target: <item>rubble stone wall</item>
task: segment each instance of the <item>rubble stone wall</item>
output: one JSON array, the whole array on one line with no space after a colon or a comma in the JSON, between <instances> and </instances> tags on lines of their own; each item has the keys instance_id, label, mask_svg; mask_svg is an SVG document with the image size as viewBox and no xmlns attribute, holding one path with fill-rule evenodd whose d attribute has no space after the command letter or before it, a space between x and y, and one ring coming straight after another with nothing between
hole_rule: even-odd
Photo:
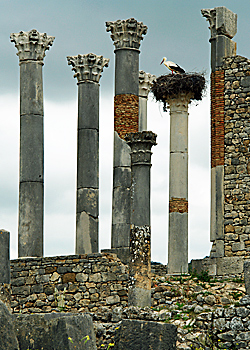
<instances>
[{"instance_id":1,"label":"rubble stone wall","mask_svg":"<svg viewBox=\"0 0 250 350\"><path fill-rule=\"evenodd\" d=\"M223 67L225 74L224 106L225 116L224 126L225 130L224 189L224 223L225 245L225 257L237 256L249 257L250 253L250 170L250 122L249 118L250 106L250 59L240 56L225 58Z\"/></svg>"},{"instance_id":2,"label":"rubble stone wall","mask_svg":"<svg viewBox=\"0 0 250 350\"><path fill-rule=\"evenodd\" d=\"M62 256L39 258L24 258L11 261L11 306L14 313L36 313L57 312L61 311L68 312L84 312L88 311L95 312L101 307L106 306L111 309L118 305L123 306L127 306L127 294L128 268L113 254L104 254L94 253L96 254Z\"/></svg>"}]
</instances>

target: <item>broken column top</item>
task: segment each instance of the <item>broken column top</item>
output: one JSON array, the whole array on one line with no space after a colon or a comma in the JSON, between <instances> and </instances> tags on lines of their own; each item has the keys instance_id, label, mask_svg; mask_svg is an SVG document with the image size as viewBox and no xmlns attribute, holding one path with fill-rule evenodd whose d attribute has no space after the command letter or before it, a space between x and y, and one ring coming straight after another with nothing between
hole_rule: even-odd
<instances>
[{"instance_id":1,"label":"broken column top","mask_svg":"<svg viewBox=\"0 0 250 350\"><path fill-rule=\"evenodd\" d=\"M156 76L149 73L145 73L144 71L140 70L139 73L139 96L142 97L148 97L148 95L150 91L151 85L152 87L153 81L157 80L156 79Z\"/></svg>"},{"instance_id":2,"label":"broken column top","mask_svg":"<svg viewBox=\"0 0 250 350\"><path fill-rule=\"evenodd\" d=\"M209 21L210 25L209 29L211 30L211 39L215 38L218 35L223 35L231 39L236 35L237 31L237 14L234 13L230 10L223 6L221 7L216 7L212 9L202 9L201 12L203 16L204 17Z\"/></svg>"},{"instance_id":3,"label":"broken column top","mask_svg":"<svg viewBox=\"0 0 250 350\"><path fill-rule=\"evenodd\" d=\"M114 42L115 48L118 49L139 49L141 40L143 40L142 34L144 36L147 32L147 26L133 18L125 20L119 20L112 22L106 22L106 31L111 31L111 38Z\"/></svg>"},{"instance_id":4,"label":"broken column top","mask_svg":"<svg viewBox=\"0 0 250 350\"><path fill-rule=\"evenodd\" d=\"M80 55L80 54L76 56L67 56L68 64L68 65L72 65L72 70L75 72L74 77L78 79L78 83L83 82L90 81L98 83L101 77L101 73L103 72L103 67L108 67L109 61L109 59L105 58L102 56L97 56L96 54L90 53L88 54Z\"/></svg>"},{"instance_id":5,"label":"broken column top","mask_svg":"<svg viewBox=\"0 0 250 350\"><path fill-rule=\"evenodd\" d=\"M25 61L29 60L36 61L42 61L45 56L45 51L49 49L50 45L51 47L55 38L54 36L49 36L45 33L39 33L35 28L27 32L20 31L19 33L12 33L10 36L11 42L14 42L16 47L18 51L17 56L19 56L19 61Z\"/></svg>"}]
</instances>

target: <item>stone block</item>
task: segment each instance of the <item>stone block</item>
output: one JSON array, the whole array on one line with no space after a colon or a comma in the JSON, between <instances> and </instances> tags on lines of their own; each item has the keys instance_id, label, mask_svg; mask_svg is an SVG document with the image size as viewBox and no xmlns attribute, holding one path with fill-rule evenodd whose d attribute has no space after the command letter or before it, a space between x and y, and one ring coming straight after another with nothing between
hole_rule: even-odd
<instances>
[{"instance_id":1,"label":"stone block","mask_svg":"<svg viewBox=\"0 0 250 350\"><path fill-rule=\"evenodd\" d=\"M116 254L119 259L120 259L123 264L128 265L129 261L129 238L126 242L126 243L125 247L117 247L109 249L104 249L100 251L103 253L109 253Z\"/></svg>"},{"instance_id":2,"label":"stone block","mask_svg":"<svg viewBox=\"0 0 250 350\"><path fill-rule=\"evenodd\" d=\"M124 140L120 138L117 132L114 132L114 155L113 166L116 167L130 167L131 165L131 159L130 154L131 150L129 145Z\"/></svg>"},{"instance_id":3,"label":"stone block","mask_svg":"<svg viewBox=\"0 0 250 350\"><path fill-rule=\"evenodd\" d=\"M172 350L176 349L177 329L175 325L164 323L159 323L151 321L131 320L122 320L121 324L115 336L115 342L117 350L146 350L150 349L159 350Z\"/></svg>"},{"instance_id":4,"label":"stone block","mask_svg":"<svg viewBox=\"0 0 250 350\"><path fill-rule=\"evenodd\" d=\"M94 129L99 130L99 83L83 83L78 85L78 130L85 129Z\"/></svg>"},{"instance_id":5,"label":"stone block","mask_svg":"<svg viewBox=\"0 0 250 350\"><path fill-rule=\"evenodd\" d=\"M96 219L84 212L80 213L77 213L76 218L76 254L87 254L94 253L99 251L98 225L98 219Z\"/></svg>"},{"instance_id":6,"label":"stone block","mask_svg":"<svg viewBox=\"0 0 250 350\"><path fill-rule=\"evenodd\" d=\"M244 274L244 279L246 291L247 296L248 295L250 295L250 260L246 260L248 261L245 261L243 266Z\"/></svg>"},{"instance_id":7,"label":"stone block","mask_svg":"<svg viewBox=\"0 0 250 350\"><path fill-rule=\"evenodd\" d=\"M121 186L126 188L130 188L131 184L131 169L132 168L123 166L124 167L115 167L114 170L114 182L113 187L119 187Z\"/></svg>"},{"instance_id":8,"label":"stone block","mask_svg":"<svg viewBox=\"0 0 250 350\"><path fill-rule=\"evenodd\" d=\"M9 257L10 234L9 232L4 230L0 230L0 283L4 283L9 284L10 282L10 255Z\"/></svg>"},{"instance_id":9,"label":"stone block","mask_svg":"<svg viewBox=\"0 0 250 350\"><path fill-rule=\"evenodd\" d=\"M92 216L97 218L99 214L99 189L86 188L82 188L77 190L77 212L80 213L84 211Z\"/></svg>"},{"instance_id":10,"label":"stone block","mask_svg":"<svg viewBox=\"0 0 250 350\"><path fill-rule=\"evenodd\" d=\"M75 345L78 350L96 350L96 341L93 326L92 318L88 315L64 313L57 314L56 312L51 314L15 315L14 322L14 327L19 341L20 349L21 350L34 348L35 349L71 350ZM85 344L82 339L87 336L90 338ZM69 338L72 338L73 344L72 343Z\"/></svg>"},{"instance_id":11,"label":"stone block","mask_svg":"<svg viewBox=\"0 0 250 350\"><path fill-rule=\"evenodd\" d=\"M99 188L99 132L94 129L82 129L78 131L78 155L77 184L77 189L84 188Z\"/></svg>"},{"instance_id":12,"label":"stone block","mask_svg":"<svg viewBox=\"0 0 250 350\"><path fill-rule=\"evenodd\" d=\"M237 15L227 8L223 6L219 7L216 7L216 21L215 25L216 27L216 31L230 38L232 38L236 35L237 31Z\"/></svg>"},{"instance_id":13,"label":"stone block","mask_svg":"<svg viewBox=\"0 0 250 350\"><path fill-rule=\"evenodd\" d=\"M236 242L232 244L232 251L235 252L240 251L245 249L245 243L243 242Z\"/></svg>"},{"instance_id":14,"label":"stone block","mask_svg":"<svg viewBox=\"0 0 250 350\"><path fill-rule=\"evenodd\" d=\"M135 50L125 49L127 50L118 50L114 52L116 52L115 67L115 95L126 94L132 94L139 95L139 51Z\"/></svg>"},{"instance_id":15,"label":"stone block","mask_svg":"<svg viewBox=\"0 0 250 350\"><path fill-rule=\"evenodd\" d=\"M211 169L211 216L210 237L210 241L214 241L217 239L224 239L224 189L223 185L224 181L223 182L224 176L224 166L217 166Z\"/></svg>"},{"instance_id":16,"label":"stone block","mask_svg":"<svg viewBox=\"0 0 250 350\"><path fill-rule=\"evenodd\" d=\"M7 350L19 350L19 346L12 320L12 316L8 310L5 304L1 301L0 302L0 349Z\"/></svg>"},{"instance_id":17,"label":"stone block","mask_svg":"<svg viewBox=\"0 0 250 350\"><path fill-rule=\"evenodd\" d=\"M20 121L20 182L28 182L26 181L35 182L44 182L44 146L43 123L43 115L33 115L29 114L21 116Z\"/></svg>"},{"instance_id":18,"label":"stone block","mask_svg":"<svg viewBox=\"0 0 250 350\"><path fill-rule=\"evenodd\" d=\"M243 271L243 258L241 257L224 257L222 258L217 258L217 275L241 274Z\"/></svg>"}]
</instances>

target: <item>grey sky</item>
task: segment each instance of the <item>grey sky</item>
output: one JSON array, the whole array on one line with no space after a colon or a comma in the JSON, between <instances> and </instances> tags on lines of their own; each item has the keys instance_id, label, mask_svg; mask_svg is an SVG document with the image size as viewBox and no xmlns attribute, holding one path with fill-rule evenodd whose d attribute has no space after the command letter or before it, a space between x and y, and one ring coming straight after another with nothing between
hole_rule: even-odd
<instances>
[{"instance_id":1,"label":"grey sky","mask_svg":"<svg viewBox=\"0 0 250 350\"><path fill-rule=\"evenodd\" d=\"M100 205L101 209L100 222L100 248L110 248L112 164L114 67L114 46L105 27L105 22L134 17L148 26L148 32L141 43L140 69L158 76L167 72L159 63L164 55L189 71L205 72L209 82L210 66L210 51L208 23L201 15L200 9L224 6L238 14L238 32L234 39L237 43L237 53L250 58L249 32L250 28L249 19L250 3L231 0L218 1L208 0L127 0L123 1L107 0L49 0L38 1L30 0L0 0L0 171L0 227L11 231L11 257L17 257L18 160L19 140L19 70L17 52L9 37L11 32L27 31L34 28L40 31L56 37L53 45L47 53L44 62L45 140L45 255L74 254L75 216L76 142L77 108L77 87L71 67L67 65L66 56L92 52L110 59L109 68L105 68L100 83L100 177L101 194ZM189 145L190 164L189 179L189 259L207 256L210 250L209 235L209 196L210 178L209 149L210 145L209 122L209 90L207 96L198 106L191 105L189 128L190 132ZM148 106L148 128L158 134L158 145L153 149L152 186L152 259L166 263L167 258L168 174L169 117L150 96Z\"/></svg>"}]
</instances>

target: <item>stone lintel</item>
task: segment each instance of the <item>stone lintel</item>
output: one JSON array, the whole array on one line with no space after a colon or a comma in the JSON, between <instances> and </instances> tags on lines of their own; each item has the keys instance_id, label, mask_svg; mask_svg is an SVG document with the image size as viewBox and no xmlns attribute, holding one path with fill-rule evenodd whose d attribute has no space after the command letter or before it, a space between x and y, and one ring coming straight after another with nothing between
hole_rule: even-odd
<instances>
[{"instance_id":1,"label":"stone lintel","mask_svg":"<svg viewBox=\"0 0 250 350\"><path fill-rule=\"evenodd\" d=\"M74 76L78 81L78 85L79 83L88 82L92 82L99 83L101 76L104 67L108 67L109 61L109 59L97 55L92 53L81 55L80 54L76 56L67 56L68 64L68 65L72 65L72 69L75 73Z\"/></svg>"},{"instance_id":2,"label":"stone lintel","mask_svg":"<svg viewBox=\"0 0 250 350\"><path fill-rule=\"evenodd\" d=\"M151 85L152 87L153 81L157 80L156 79L156 76L149 73L145 73L144 71L140 70L139 73L139 97L147 98L150 91Z\"/></svg>"},{"instance_id":3,"label":"stone lintel","mask_svg":"<svg viewBox=\"0 0 250 350\"><path fill-rule=\"evenodd\" d=\"M38 61L42 62L45 55L45 51L49 49L50 45L51 47L55 38L54 36L49 36L45 33L40 33L35 29L33 29L28 32L21 31L18 33L13 33L9 36L12 43L13 41L18 51L17 55L19 58L20 63L24 61Z\"/></svg>"},{"instance_id":4,"label":"stone lintel","mask_svg":"<svg viewBox=\"0 0 250 350\"><path fill-rule=\"evenodd\" d=\"M218 35L223 35L231 39L236 35L237 31L237 14L234 13L230 10L223 6L219 7L216 7L212 9L203 9L201 10L202 16L206 18L210 25L209 30L210 28L211 34L211 38L210 40L214 38Z\"/></svg>"},{"instance_id":5,"label":"stone lintel","mask_svg":"<svg viewBox=\"0 0 250 350\"><path fill-rule=\"evenodd\" d=\"M124 20L110 21L106 22L106 31L111 33L111 38L113 41L116 49L139 49L141 40L143 40L143 35L147 34L147 26L133 18L129 18L131 19Z\"/></svg>"}]
</instances>

